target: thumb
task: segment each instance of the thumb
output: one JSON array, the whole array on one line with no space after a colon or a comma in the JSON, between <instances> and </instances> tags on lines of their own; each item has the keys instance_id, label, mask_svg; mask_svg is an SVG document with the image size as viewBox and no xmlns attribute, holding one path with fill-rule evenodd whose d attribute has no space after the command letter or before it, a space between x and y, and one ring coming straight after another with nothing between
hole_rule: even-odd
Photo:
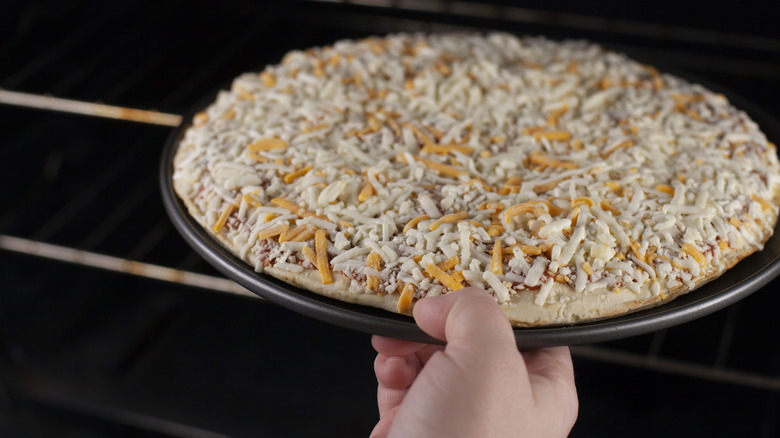
<instances>
[{"instance_id":1,"label":"thumb","mask_svg":"<svg viewBox=\"0 0 780 438\"><path fill-rule=\"evenodd\" d=\"M516 352L514 337L510 323L497 304L494 298L485 291L474 287L468 287L444 295L423 299L418 302L413 309L413 314L417 323L423 331L432 336L448 343L448 349L453 346L468 348L478 347L482 349L488 346L512 346Z\"/></svg>"}]
</instances>

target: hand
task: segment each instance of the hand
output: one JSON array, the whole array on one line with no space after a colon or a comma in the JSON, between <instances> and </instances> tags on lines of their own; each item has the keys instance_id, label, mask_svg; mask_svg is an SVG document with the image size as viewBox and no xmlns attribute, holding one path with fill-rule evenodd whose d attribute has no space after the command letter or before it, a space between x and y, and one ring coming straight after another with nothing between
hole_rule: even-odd
<instances>
[{"instance_id":1,"label":"hand","mask_svg":"<svg viewBox=\"0 0 780 438\"><path fill-rule=\"evenodd\" d=\"M417 324L429 335L448 342L446 346L423 344L376 336L372 337L372 344L378 353L375 363L375 372L379 383L377 397L380 418L370 437L566 437L577 418L578 405L570 353L568 347L546 348L522 353L518 351L510 324L491 296L477 288L465 288L459 291L432 298L425 298L416 303L413 313Z\"/></svg>"}]
</instances>

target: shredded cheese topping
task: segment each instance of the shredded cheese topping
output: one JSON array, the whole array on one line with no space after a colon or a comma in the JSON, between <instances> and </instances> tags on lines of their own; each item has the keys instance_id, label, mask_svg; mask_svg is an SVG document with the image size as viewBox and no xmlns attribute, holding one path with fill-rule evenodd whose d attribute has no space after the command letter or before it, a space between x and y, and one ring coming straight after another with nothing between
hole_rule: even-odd
<instances>
[{"instance_id":1,"label":"shredded cheese topping","mask_svg":"<svg viewBox=\"0 0 780 438\"><path fill-rule=\"evenodd\" d=\"M323 283L330 283L334 272L350 278L353 293L398 294L398 311L408 311L413 300L475 284L489 290L500 303L526 293L538 307L561 300L554 284L563 284L580 294L645 289L660 292L691 284L705 270L719 269L729 251L760 248L775 224L780 176L776 150L747 115L731 106L724 96L583 41L558 42L499 34L394 35L287 53L281 64L241 76L210 107L195 118L180 147L173 179L202 213L204 225L225 236L254 266L317 270Z\"/></svg>"}]
</instances>

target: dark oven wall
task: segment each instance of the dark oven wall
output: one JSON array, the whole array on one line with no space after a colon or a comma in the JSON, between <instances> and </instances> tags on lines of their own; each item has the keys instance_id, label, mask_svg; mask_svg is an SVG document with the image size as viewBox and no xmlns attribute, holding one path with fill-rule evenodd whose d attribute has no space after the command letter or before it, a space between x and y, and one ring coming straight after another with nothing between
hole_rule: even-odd
<instances>
[{"instance_id":1,"label":"dark oven wall","mask_svg":"<svg viewBox=\"0 0 780 438\"><path fill-rule=\"evenodd\" d=\"M289 50L382 33L498 30L559 38L586 38L667 69L691 75L737 94L776 117L780 110L780 33L776 28L779 7L764 1L708 3L700 2L483 2L423 0L156 2L80 1L11 1L0 16L0 115L4 129L0 142L0 416L0 435L43 436L367 436L377 419L371 337L298 315L253 296L215 271L180 238L162 208L157 177L161 150L173 128L207 96L237 75L278 61ZM780 336L778 281L773 282L737 304L688 324L619 341L572 346L580 396L580 418L571 436L703 436L779 436Z\"/></svg>"}]
</instances>

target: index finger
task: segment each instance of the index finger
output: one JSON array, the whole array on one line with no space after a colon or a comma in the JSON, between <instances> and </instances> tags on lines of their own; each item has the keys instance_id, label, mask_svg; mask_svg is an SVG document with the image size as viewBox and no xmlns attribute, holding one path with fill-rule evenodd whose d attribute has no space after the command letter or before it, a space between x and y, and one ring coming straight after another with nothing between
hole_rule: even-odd
<instances>
[{"instance_id":1,"label":"index finger","mask_svg":"<svg viewBox=\"0 0 780 438\"><path fill-rule=\"evenodd\" d=\"M468 349L473 346L483 349L487 347L497 347L502 349L510 346L516 351L516 346L511 325L493 298L483 290L472 287L468 287L443 295L420 300L414 308L414 316L417 323L426 333L438 339L446 340L449 346L464 347Z\"/></svg>"}]
</instances>

